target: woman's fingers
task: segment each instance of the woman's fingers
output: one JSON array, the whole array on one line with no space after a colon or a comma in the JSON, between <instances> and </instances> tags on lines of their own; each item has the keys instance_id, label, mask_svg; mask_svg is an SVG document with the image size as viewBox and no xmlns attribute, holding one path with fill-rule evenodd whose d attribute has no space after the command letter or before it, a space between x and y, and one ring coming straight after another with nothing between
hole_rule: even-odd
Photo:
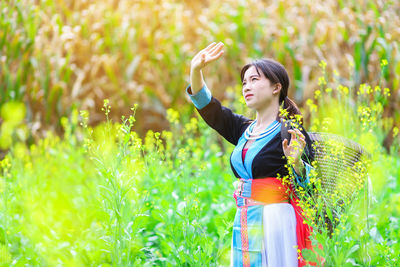
<instances>
[{"instance_id":1,"label":"woman's fingers","mask_svg":"<svg viewBox=\"0 0 400 267\"><path fill-rule=\"evenodd\" d=\"M205 48L201 50L194 56L193 61L197 60L202 58L202 55L208 53L209 51L210 50L215 47L216 43L214 42L213 42L210 44Z\"/></svg>"},{"instance_id":2,"label":"woman's fingers","mask_svg":"<svg viewBox=\"0 0 400 267\"><path fill-rule=\"evenodd\" d=\"M209 51L209 55L212 57L219 53L224 45L222 42L219 42L218 44Z\"/></svg>"},{"instance_id":3,"label":"woman's fingers","mask_svg":"<svg viewBox=\"0 0 400 267\"><path fill-rule=\"evenodd\" d=\"M205 48L198 52L200 53L197 54L201 54L209 51L213 48L214 48L216 44L217 43L213 42L210 44Z\"/></svg>"},{"instance_id":4,"label":"woman's fingers","mask_svg":"<svg viewBox=\"0 0 400 267\"><path fill-rule=\"evenodd\" d=\"M291 129L287 131L291 134L291 139L290 144L288 144L288 140L286 138L282 143L285 155L288 156L300 157L306 144L305 137L301 132L300 130L296 129Z\"/></svg>"},{"instance_id":5,"label":"woman's fingers","mask_svg":"<svg viewBox=\"0 0 400 267\"><path fill-rule=\"evenodd\" d=\"M216 42L213 42L210 44L204 49L201 51L206 51L211 50L214 46L215 48Z\"/></svg>"},{"instance_id":6,"label":"woman's fingers","mask_svg":"<svg viewBox=\"0 0 400 267\"><path fill-rule=\"evenodd\" d=\"M300 130L296 129L299 136L299 138L301 142L303 147L304 147L305 143L306 145L305 137L301 132Z\"/></svg>"},{"instance_id":7,"label":"woman's fingers","mask_svg":"<svg viewBox=\"0 0 400 267\"><path fill-rule=\"evenodd\" d=\"M288 130L288 131L291 135L291 140L296 140L297 138L295 132L292 130Z\"/></svg>"},{"instance_id":8,"label":"woman's fingers","mask_svg":"<svg viewBox=\"0 0 400 267\"><path fill-rule=\"evenodd\" d=\"M210 50L204 53L206 53L207 62L210 61L210 62L215 60L221 56L223 54L220 52L224 51L222 49L223 45L222 43L218 43L217 45Z\"/></svg>"},{"instance_id":9,"label":"woman's fingers","mask_svg":"<svg viewBox=\"0 0 400 267\"><path fill-rule=\"evenodd\" d=\"M223 47L223 43L220 42L219 44L212 49L212 51L208 51L206 54L206 61L205 63L207 64L218 59L218 58L222 56L223 52L222 47Z\"/></svg>"},{"instance_id":10,"label":"woman's fingers","mask_svg":"<svg viewBox=\"0 0 400 267\"><path fill-rule=\"evenodd\" d=\"M199 70L206 66L207 64L216 60L220 57L222 56L223 52L222 48L224 44L221 42L217 43L213 42L206 47L195 55L191 62L191 68L194 69L199 69Z\"/></svg>"},{"instance_id":11,"label":"woman's fingers","mask_svg":"<svg viewBox=\"0 0 400 267\"><path fill-rule=\"evenodd\" d=\"M296 138L296 140L298 136L300 138L298 139L303 139L305 138L303 134L302 134L300 130L296 129L292 130L288 130L288 133L289 131L292 135L293 137L293 134Z\"/></svg>"},{"instance_id":12,"label":"woman's fingers","mask_svg":"<svg viewBox=\"0 0 400 267\"><path fill-rule=\"evenodd\" d=\"M213 42L204 49L199 52L201 54L206 54L208 55L212 53L218 45L217 43Z\"/></svg>"},{"instance_id":13,"label":"woman's fingers","mask_svg":"<svg viewBox=\"0 0 400 267\"><path fill-rule=\"evenodd\" d=\"M288 140L286 139L284 139L283 143L282 143L284 151L285 150L286 150L288 146Z\"/></svg>"},{"instance_id":14,"label":"woman's fingers","mask_svg":"<svg viewBox=\"0 0 400 267\"><path fill-rule=\"evenodd\" d=\"M304 145L305 145L306 141L305 143L305 138L303 134L297 129L293 129L295 130L288 130L288 131L291 135L291 140L300 140L301 144Z\"/></svg>"},{"instance_id":15,"label":"woman's fingers","mask_svg":"<svg viewBox=\"0 0 400 267\"><path fill-rule=\"evenodd\" d=\"M209 60L210 62L216 60L221 57L224 52L222 49L219 53L214 56L209 57Z\"/></svg>"}]
</instances>

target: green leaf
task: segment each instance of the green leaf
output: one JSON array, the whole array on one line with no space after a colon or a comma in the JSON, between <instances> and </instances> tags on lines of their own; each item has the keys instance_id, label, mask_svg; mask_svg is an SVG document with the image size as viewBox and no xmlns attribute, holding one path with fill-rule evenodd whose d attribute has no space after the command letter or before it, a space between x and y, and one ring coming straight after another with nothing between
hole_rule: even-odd
<instances>
[{"instance_id":1,"label":"green leaf","mask_svg":"<svg viewBox=\"0 0 400 267\"><path fill-rule=\"evenodd\" d=\"M347 252L346 257L347 258L349 258L351 254L352 254L360 248L359 244L355 244L352 248L351 246L351 249Z\"/></svg>"},{"instance_id":2,"label":"green leaf","mask_svg":"<svg viewBox=\"0 0 400 267\"><path fill-rule=\"evenodd\" d=\"M313 262L317 262L318 260L316 255L312 250L308 249L302 249L302 254L303 258L307 261Z\"/></svg>"}]
</instances>

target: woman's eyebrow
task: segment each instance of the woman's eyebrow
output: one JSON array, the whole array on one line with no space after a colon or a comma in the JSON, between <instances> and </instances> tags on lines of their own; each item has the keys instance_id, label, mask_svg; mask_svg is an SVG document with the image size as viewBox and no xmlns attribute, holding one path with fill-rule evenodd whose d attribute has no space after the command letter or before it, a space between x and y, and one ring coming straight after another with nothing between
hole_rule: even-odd
<instances>
[{"instance_id":1,"label":"woman's eyebrow","mask_svg":"<svg viewBox=\"0 0 400 267\"><path fill-rule=\"evenodd\" d=\"M260 77L260 76L256 74L252 74L254 75L251 75L248 77L249 79L255 76L256 77ZM246 80L246 79L247 78L243 79Z\"/></svg>"}]
</instances>

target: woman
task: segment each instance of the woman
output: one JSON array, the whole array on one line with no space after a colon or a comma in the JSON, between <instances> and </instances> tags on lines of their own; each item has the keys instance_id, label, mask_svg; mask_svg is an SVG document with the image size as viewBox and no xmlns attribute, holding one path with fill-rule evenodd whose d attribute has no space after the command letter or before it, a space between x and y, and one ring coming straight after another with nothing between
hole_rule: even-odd
<instances>
[{"instance_id":1,"label":"woman","mask_svg":"<svg viewBox=\"0 0 400 267\"><path fill-rule=\"evenodd\" d=\"M307 133L302 129L287 130L291 134L290 141L281 139L281 121L279 115L279 108L281 104L291 115L300 114L299 109L287 96L289 81L288 75L284 67L279 63L269 59L257 60L243 67L241 74L243 86L242 92L247 106L257 112L255 121L234 113L228 108L221 106L220 102L212 96L205 83L201 71L204 67L220 58L223 53L223 43L212 43L192 58L190 77L191 83L186 89L189 96L200 114L209 126L213 128L227 140L236 146L231 155L230 161L233 172L240 182L234 194L237 206L237 211L234 219L231 258L231 266L301 266L305 264L298 251L306 247L310 248L309 236L310 230L303 222L295 199L289 196L287 188L278 177L288 176L287 159L292 156L293 161L292 166L297 182L301 185L307 181L311 166L304 159L313 156L302 152L307 144L307 151L311 151L310 147L311 143ZM303 177L298 174L304 173Z\"/></svg>"}]
</instances>

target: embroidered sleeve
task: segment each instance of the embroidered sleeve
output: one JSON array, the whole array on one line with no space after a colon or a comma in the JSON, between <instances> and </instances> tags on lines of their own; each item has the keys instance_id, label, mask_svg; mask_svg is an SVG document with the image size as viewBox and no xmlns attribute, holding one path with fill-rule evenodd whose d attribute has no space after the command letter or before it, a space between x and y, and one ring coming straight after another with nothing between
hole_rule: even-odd
<instances>
[{"instance_id":1,"label":"embroidered sleeve","mask_svg":"<svg viewBox=\"0 0 400 267\"><path fill-rule=\"evenodd\" d=\"M190 98L193 103L197 109L201 109L208 105L211 101L212 97L211 93L207 86L204 83L204 85L199 92L198 92L194 95L192 94L190 84L187 88L186 91Z\"/></svg>"},{"instance_id":2,"label":"embroidered sleeve","mask_svg":"<svg viewBox=\"0 0 400 267\"><path fill-rule=\"evenodd\" d=\"M293 166L291 167L296 181L301 187L305 188L310 181L310 172L313 168L311 165L306 162L307 161L302 160L304 165L303 174L301 175L297 173L293 167Z\"/></svg>"},{"instance_id":3,"label":"embroidered sleeve","mask_svg":"<svg viewBox=\"0 0 400 267\"><path fill-rule=\"evenodd\" d=\"M244 130L248 125L246 122L250 121L250 119L232 112L229 108L222 106L220 102L215 98L214 98L209 90L205 84L200 91L193 95L191 91L191 84L186 89L187 94L195 106L201 116L209 126L216 130L223 137L232 144L237 145L238 141Z\"/></svg>"}]
</instances>

